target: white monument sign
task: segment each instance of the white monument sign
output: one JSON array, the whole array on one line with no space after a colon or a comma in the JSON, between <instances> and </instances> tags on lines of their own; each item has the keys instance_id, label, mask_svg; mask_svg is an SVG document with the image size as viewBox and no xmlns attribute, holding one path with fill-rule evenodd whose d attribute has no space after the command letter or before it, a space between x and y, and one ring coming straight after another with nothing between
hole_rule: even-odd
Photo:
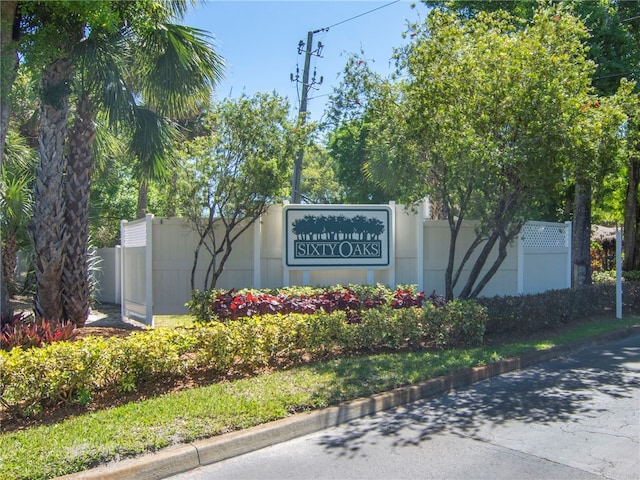
<instances>
[{"instance_id":1,"label":"white monument sign","mask_svg":"<svg viewBox=\"0 0 640 480\"><path fill-rule=\"evenodd\" d=\"M333 206L295 205L288 205L283 208L284 222L284 252L283 259L285 267L303 269L340 269L349 268L382 269L390 268L393 256L392 208L385 205L337 205Z\"/></svg>"}]
</instances>

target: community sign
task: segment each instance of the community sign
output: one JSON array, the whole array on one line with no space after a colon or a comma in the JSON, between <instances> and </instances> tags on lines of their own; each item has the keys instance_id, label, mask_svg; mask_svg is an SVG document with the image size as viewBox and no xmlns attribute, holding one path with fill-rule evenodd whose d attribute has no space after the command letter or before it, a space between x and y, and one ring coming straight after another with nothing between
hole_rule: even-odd
<instances>
[{"instance_id":1,"label":"community sign","mask_svg":"<svg viewBox=\"0 0 640 480\"><path fill-rule=\"evenodd\" d=\"M285 267L293 268L328 269L355 268L377 269L390 268L392 246L392 210L390 206L382 205L371 206L335 205L286 205L283 210L285 231L284 254Z\"/></svg>"}]
</instances>

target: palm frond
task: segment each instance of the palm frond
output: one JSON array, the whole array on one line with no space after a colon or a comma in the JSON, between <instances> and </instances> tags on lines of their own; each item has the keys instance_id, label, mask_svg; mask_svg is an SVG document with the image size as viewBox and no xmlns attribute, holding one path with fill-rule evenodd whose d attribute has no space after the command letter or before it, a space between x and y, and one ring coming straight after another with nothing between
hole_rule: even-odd
<instances>
[{"instance_id":1,"label":"palm frond","mask_svg":"<svg viewBox=\"0 0 640 480\"><path fill-rule=\"evenodd\" d=\"M37 162L37 151L29 146L26 139L13 129L9 129L7 133L4 154L3 170L11 172L12 176L29 176L32 180L35 173L35 169Z\"/></svg>"},{"instance_id":2,"label":"palm frond","mask_svg":"<svg viewBox=\"0 0 640 480\"><path fill-rule=\"evenodd\" d=\"M135 91L129 86L127 70L128 60L131 56L130 45L133 37L132 30L125 25L115 32L96 28L92 30L85 40L79 43L75 52L81 74L81 87L83 91L90 93L105 110L111 127L116 127L123 123L132 123L134 119L134 111L136 102Z\"/></svg>"},{"instance_id":3,"label":"palm frond","mask_svg":"<svg viewBox=\"0 0 640 480\"><path fill-rule=\"evenodd\" d=\"M98 112L95 120L97 125L96 130L96 137L94 147L94 153L95 173L99 174L103 172L112 165L111 159L118 158L123 158L127 153L126 140L116 132L108 128L108 113L104 112Z\"/></svg>"},{"instance_id":4,"label":"palm frond","mask_svg":"<svg viewBox=\"0 0 640 480\"><path fill-rule=\"evenodd\" d=\"M3 225L11 227L12 226L24 225L31 214L33 203L33 198L31 192L31 183L29 178L23 177L11 177L3 174L2 183L2 191L0 194L0 209Z\"/></svg>"},{"instance_id":5,"label":"palm frond","mask_svg":"<svg viewBox=\"0 0 640 480\"><path fill-rule=\"evenodd\" d=\"M148 104L161 113L174 117L190 110L209 96L213 87L222 80L225 67L224 59L213 49L213 38L205 31L191 27L168 23L163 23L148 31L139 44L143 47L138 51L148 59L147 70L143 76L142 94Z\"/></svg>"},{"instance_id":6,"label":"palm frond","mask_svg":"<svg viewBox=\"0 0 640 480\"><path fill-rule=\"evenodd\" d=\"M177 137L177 129L168 119L146 107L138 106L136 110L136 127L133 133L130 147L131 153L139 160L136 164L136 172L139 178L148 179L165 179L175 162L172 152L174 141Z\"/></svg>"}]
</instances>

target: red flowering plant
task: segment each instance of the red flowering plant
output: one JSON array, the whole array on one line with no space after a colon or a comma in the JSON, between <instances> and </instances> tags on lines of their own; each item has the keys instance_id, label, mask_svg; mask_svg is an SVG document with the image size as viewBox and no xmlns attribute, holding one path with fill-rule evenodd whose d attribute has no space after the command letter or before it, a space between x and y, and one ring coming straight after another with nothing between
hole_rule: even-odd
<instances>
[{"instance_id":1,"label":"red flowering plant","mask_svg":"<svg viewBox=\"0 0 640 480\"><path fill-rule=\"evenodd\" d=\"M304 313L309 314L320 310L329 313L337 311L345 311L349 323L355 323L359 321L361 311L379 307L388 303L388 294L381 290L360 295L351 288L347 287L341 287L318 293L299 295L282 293L274 294L263 292L236 292L235 290L221 291L214 295L214 299L210 306L210 311L220 320L234 320L244 317L277 313ZM409 289L398 289L394 294L390 302L392 308L398 308L421 307L427 299L423 292L415 294ZM444 298L433 293L428 299L436 306L441 306Z\"/></svg>"},{"instance_id":2,"label":"red flowering plant","mask_svg":"<svg viewBox=\"0 0 640 480\"><path fill-rule=\"evenodd\" d=\"M62 322L53 320L41 319L35 319L32 314L26 312L22 312L14 315L9 321L4 321L0 333L0 348L7 350L17 347L27 348L38 347L55 342L74 339L78 332L76 326L71 322Z\"/></svg>"},{"instance_id":3,"label":"red flowering plant","mask_svg":"<svg viewBox=\"0 0 640 480\"><path fill-rule=\"evenodd\" d=\"M399 289L396 292L391 302L391 306L395 309L402 308L417 307L421 307L425 300L424 291L414 295L408 288L403 290Z\"/></svg>"}]
</instances>

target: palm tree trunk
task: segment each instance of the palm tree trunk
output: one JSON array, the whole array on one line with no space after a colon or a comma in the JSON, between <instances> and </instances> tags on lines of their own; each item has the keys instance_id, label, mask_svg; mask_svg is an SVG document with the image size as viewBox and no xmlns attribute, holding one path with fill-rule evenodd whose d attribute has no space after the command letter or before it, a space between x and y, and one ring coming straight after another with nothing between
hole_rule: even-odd
<instances>
[{"instance_id":1,"label":"palm tree trunk","mask_svg":"<svg viewBox=\"0 0 640 480\"><path fill-rule=\"evenodd\" d=\"M139 219L144 218L146 214L148 205L148 180L142 180L139 182L138 195L137 207L136 214L136 218Z\"/></svg>"},{"instance_id":2,"label":"palm tree trunk","mask_svg":"<svg viewBox=\"0 0 640 480\"><path fill-rule=\"evenodd\" d=\"M62 57L51 62L43 73L42 80L42 89L41 124L39 138L39 163L37 168L34 189L34 213L31 237L36 258L34 265L37 291L35 301L35 309L38 316L51 320L63 320L63 311L61 297L62 274L64 265L64 250L67 237L64 224L64 175L66 164L64 150L69 110L69 83L71 76L71 60Z\"/></svg>"},{"instance_id":3,"label":"palm tree trunk","mask_svg":"<svg viewBox=\"0 0 640 480\"><path fill-rule=\"evenodd\" d=\"M80 327L84 326L89 314L92 287L89 276L88 248L89 244L89 202L91 179L93 168L93 146L95 139L95 128L90 100L87 95L80 95L77 104L75 121L69 136L69 154L66 174L65 197L66 202L65 221L67 236L64 253L65 260L62 281L62 299L65 318Z\"/></svg>"},{"instance_id":4,"label":"palm tree trunk","mask_svg":"<svg viewBox=\"0 0 640 480\"><path fill-rule=\"evenodd\" d=\"M14 80L17 74L18 65L17 46L14 24L16 20L18 1L3 0L0 4L0 65L2 65L0 80L0 117L1 121L0 128L0 171L2 167L2 160L9 121L11 107L10 94Z\"/></svg>"}]
</instances>

